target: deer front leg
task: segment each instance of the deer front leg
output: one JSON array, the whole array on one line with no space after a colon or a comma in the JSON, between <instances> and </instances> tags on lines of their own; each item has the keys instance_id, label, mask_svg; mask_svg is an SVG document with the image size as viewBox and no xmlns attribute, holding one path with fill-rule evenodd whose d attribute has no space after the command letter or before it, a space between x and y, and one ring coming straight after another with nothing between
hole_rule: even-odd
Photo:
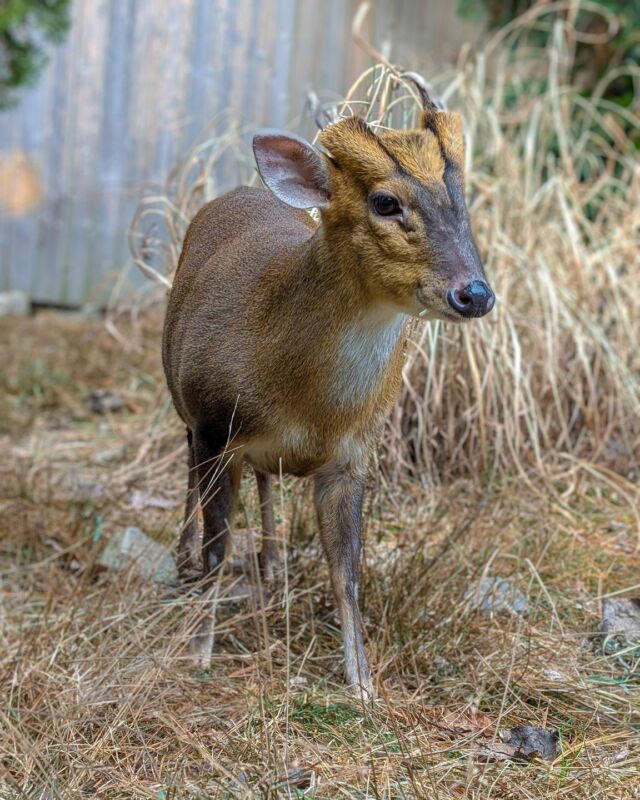
<instances>
[{"instance_id":1,"label":"deer front leg","mask_svg":"<svg viewBox=\"0 0 640 800\"><path fill-rule=\"evenodd\" d=\"M365 652L363 631L358 602L361 544L362 505L364 490L364 475L360 469L347 467L340 467L323 471L316 476L314 498L320 526L321 539L329 565L332 584L337 599L343 635L346 680L349 685L357 688L364 699L371 699L373 695L371 676Z\"/></svg>"},{"instance_id":2,"label":"deer front leg","mask_svg":"<svg viewBox=\"0 0 640 800\"><path fill-rule=\"evenodd\" d=\"M260 503L262 534L262 543L259 561L263 581L269 586L273 583L278 564L278 551L274 516L271 474L255 470Z\"/></svg>"}]
</instances>

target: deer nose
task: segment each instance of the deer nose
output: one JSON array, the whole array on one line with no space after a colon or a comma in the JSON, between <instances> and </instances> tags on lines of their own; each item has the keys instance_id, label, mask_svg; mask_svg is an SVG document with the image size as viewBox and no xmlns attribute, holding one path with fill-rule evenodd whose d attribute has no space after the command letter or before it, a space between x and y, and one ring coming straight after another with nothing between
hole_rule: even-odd
<instances>
[{"instance_id":1,"label":"deer nose","mask_svg":"<svg viewBox=\"0 0 640 800\"><path fill-rule=\"evenodd\" d=\"M493 307L495 302L495 295L486 282L479 280L475 280L462 289L453 289L448 292L447 298L450 305L454 310L463 316L468 318L485 316Z\"/></svg>"}]
</instances>

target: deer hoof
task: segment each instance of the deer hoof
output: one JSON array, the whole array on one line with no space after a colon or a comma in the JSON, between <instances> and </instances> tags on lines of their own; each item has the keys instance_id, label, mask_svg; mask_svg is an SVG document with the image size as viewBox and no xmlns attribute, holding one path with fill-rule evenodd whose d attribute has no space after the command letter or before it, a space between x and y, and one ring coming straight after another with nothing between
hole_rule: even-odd
<instances>
[{"instance_id":1,"label":"deer hoof","mask_svg":"<svg viewBox=\"0 0 640 800\"><path fill-rule=\"evenodd\" d=\"M214 641L214 621L208 614L199 624L197 629L192 636L189 647L189 654L193 661L195 668L205 670L210 668L211 664Z\"/></svg>"},{"instance_id":2,"label":"deer hoof","mask_svg":"<svg viewBox=\"0 0 640 800\"><path fill-rule=\"evenodd\" d=\"M348 686L348 691L357 699L364 703L369 704L373 702L375 698L375 694L372 682L370 678L366 679L362 679L359 683L354 683Z\"/></svg>"}]
</instances>

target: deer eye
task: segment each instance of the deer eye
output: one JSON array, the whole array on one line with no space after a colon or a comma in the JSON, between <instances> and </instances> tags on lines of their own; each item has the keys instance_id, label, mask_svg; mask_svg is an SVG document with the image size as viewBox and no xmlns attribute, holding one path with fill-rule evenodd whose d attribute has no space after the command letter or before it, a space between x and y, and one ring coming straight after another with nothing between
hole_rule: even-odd
<instances>
[{"instance_id":1,"label":"deer eye","mask_svg":"<svg viewBox=\"0 0 640 800\"><path fill-rule=\"evenodd\" d=\"M401 214L401 208L396 198L391 195L378 193L371 196L370 200L371 206L376 213L381 216L395 216Z\"/></svg>"}]
</instances>

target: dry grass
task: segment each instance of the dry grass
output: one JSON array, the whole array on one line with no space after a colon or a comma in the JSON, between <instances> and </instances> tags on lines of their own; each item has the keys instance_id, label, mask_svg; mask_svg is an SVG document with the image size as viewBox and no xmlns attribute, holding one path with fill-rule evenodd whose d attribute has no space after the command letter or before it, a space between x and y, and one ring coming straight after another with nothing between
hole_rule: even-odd
<instances>
[{"instance_id":1,"label":"dry grass","mask_svg":"<svg viewBox=\"0 0 640 800\"><path fill-rule=\"evenodd\" d=\"M433 325L417 331L402 400L388 426L367 507L363 610L379 700L367 709L342 690L340 638L305 484L285 481L277 510L287 532L287 582L263 609L245 576L231 570L224 576L218 640L211 670L194 673L183 653L197 617L199 600L143 580L135 571L105 571L96 561L108 538L130 524L171 547L175 541L186 481L184 434L168 401L159 361L161 310L154 306L99 323L50 317L1 322L0 495L0 798L402 798L638 798L640 781L640 693L638 653L605 654L597 633L604 596L640 593L638 535L638 230L640 211L637 159L622 135L617 110L566 85L572 28L561 22L546 53L528 45L528 27L511 30L520 43L514 54L500 41L435 84L468 120L471 207L479 242L501 304L490 320L462 330ZM147 202L132 236L139 258L169 277L187 221L197 206L215 191L213 162L239 141L234 132L205 144L176 175L170 197ZM561 752L554 763L483 760L479 744L491 745L497 731L524 722L559 730ZM380 65L351 91L374 123L406 121L416 106L390 65ZM528 615L482 616L464 597L471 583L485 574L508 577L528 598ZM117 391L125 400L124 410L101 418L88 411L83 400L96 387ZM240 523L256 523L256 498L247 485ZM143 509L131 502L136 491L149 501ZM239 540L251 552L251 536Z\"/></svg>"},{"instance_id":2,"label":"dry grass","mask_svg":"<svg viewBox=\"0 0 640 800\"><path fill-rule=\"evenodd\" d=\"M296 780L316 798L505 797L634 798L640 772L640 693L636 665L602 653L596 632L602 595L634 587L640 568L632 516L623 498L595 476L572 491L562 506L514 478L495 479L488 488L462 478L426 494L414 480L398 488L396 504L374 493L367 512L363 605L379 700L366 709L342 690L340 639L304 484L286 483L278 510L289 535L287 595L281 590L265 612L255 605L241 575L225 576L218 642L211 671L194 673L183 653L197 613L197 600L144 581L133 572L109 572L95 565L105 541L124 526L137 524L159 541L172 546L180 519L185 477L183 435L166 400L158 354L160 314L147 314L134 326L124 320L121 329L139 348L124 352L99 324L45 317L1 323L5 347L0 531L2 584L0 674L2 697L0 797L198 798L296 797ZM555 764L484 763L474 756L479 742L490 743L494 730L525 722L559 729L563 750ZM487 618L469 608L464 595L470 583L485 573L509 577L529 599L529 615ZM126 409L109 417L94 416L83 406L87 392L98 387L120 392ZM173 510L130 507L135 491L168 501ZM255 523L257 501L246 487L246 515ZM290 772L292 783L273 787Z\"/></svg>"}]
</instances>

